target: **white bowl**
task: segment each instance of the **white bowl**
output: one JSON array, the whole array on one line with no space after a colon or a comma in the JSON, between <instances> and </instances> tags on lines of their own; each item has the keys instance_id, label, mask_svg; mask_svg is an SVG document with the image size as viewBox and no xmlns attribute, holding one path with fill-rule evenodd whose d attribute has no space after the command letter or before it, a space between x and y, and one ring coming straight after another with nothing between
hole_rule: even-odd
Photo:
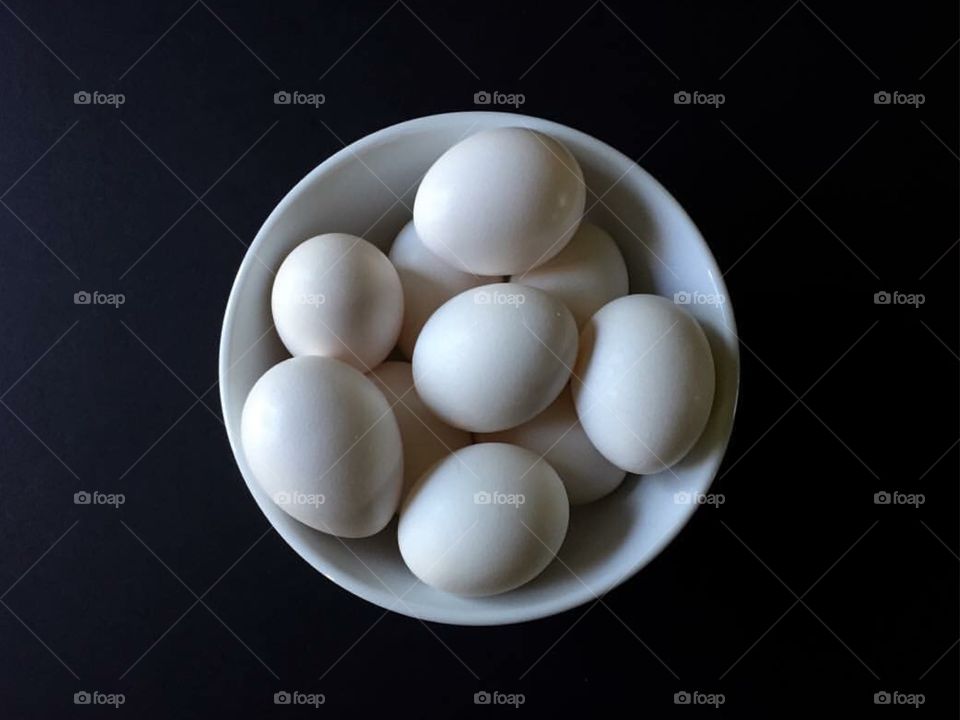
<instances>
[{"instance_id":1,"label":"white bowl","mask_svg":"<svg viewBox=\"0 0 960 720\"><path fill-rule=\"evenodd\" d=\"M671 195L628 157L584 133L543 119L497 112L462 112L425 117L395 125L358 140L316 167L288 193L263 224L240 267L229 298L221 338L219 376L222 407L230 444L249 491L280 536L304 559L333 582L378 606L426 620L465 625L507 624L549 616L597 598L632 576L667 546L694 513L698 503L682 501L706 493L720 465L731 431L739 383L739 358L733 313L718 267L699 231ZM725 302L686 305L704 327L713 351L717 375L716 396L708 426L693 451L672 469L653 476L629 477L612 496L572 511L569 531L558 557L537 579L513 591L487 598L460 598L419 583L403 563L397 547L396 520L374 538L344 540L309 529L279 509L256 483L239 444L242 405L252 385L268 368L288 355L272 327L270 296L273 274L289 251L309 236L334 231L361 235L385 251L411 213L413 198L421 176L446 149L474 131L501 126L524 126L543 131L564 143L580 161L588 187L588 217L614 236L626 259L632 292L653 292L672 298L676 292L701 293L695 299L722 298Z\"/></svg>"}]
</instances>

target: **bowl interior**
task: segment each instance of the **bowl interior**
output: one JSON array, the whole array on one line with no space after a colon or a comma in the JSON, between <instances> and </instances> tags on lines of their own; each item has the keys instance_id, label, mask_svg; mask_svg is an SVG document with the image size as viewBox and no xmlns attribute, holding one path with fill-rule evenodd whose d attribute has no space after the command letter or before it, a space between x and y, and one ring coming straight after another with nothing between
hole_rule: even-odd
<instances>
[{"instance_id":1,"label":"bowl interior","mask_svg":"<svg viewBox=\"0 0 960 720\"><path fill-rule=\"evenodd\" d=\"M705 493L718 470L731 430L739 379L738 352L732 308L715 261L696 227L665 189L627 157L586 134L542 119L503 113L469 112L426 117L394 126L361 139L320 165L289 192L263 225L243 261L229 299L220 349L220 387L224 416L233 452L251 494L281 537L314 568L349 591L384 608L433 621L475 625L512 623L545 616L588 602L631 576L661 551L688 520L698 505L676 501L676 493ZM305 527L275 506L254 480L239 444L241 407L252 385L269 367L288 356L272 326L270 292L274 273L287 253L309 236L334 231L360 235L387 252L394 236L410 218L416 187L429 166L450 146L477 130L508 125L532 127L563 141L581 163L588 187L588 217L614 237L626 258L632 292L651 292L671 297L680 292L719 296L726 302L689 304L686 308L698 318L710 340L717 372L716 398L708 425L694 450L672 469L653 476L630 476L614 494L596 503L573 509L568 534L557 559L536 580L507 594L486 598L460 598L433 589L417 581L402 562L396 543L396 520L374 538L342 540Z\"/></svg>"}]
</instances>

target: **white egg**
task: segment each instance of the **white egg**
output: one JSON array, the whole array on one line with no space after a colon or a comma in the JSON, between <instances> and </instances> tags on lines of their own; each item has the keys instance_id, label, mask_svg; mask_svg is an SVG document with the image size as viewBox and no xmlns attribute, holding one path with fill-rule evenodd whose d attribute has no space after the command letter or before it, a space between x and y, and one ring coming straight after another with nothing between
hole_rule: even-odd
<instances>
[{"instance_id":1,"label":"white egg","mask_svg":"<svg viewBox=\"0 0 960 720\"><path fill-rule=\"evenodd\" d=\"M258 483L282 510L312 528L342 537L364 537L377 533L387 524L399 505L403 474L401 436L391 408L375 385L357 370L337 360L316 356L305 356L287 359L271 368L256 382L245 401L241 422L241 442L248 463Z\"/></svg>"},{"instance_id":2,"label":"white egg","mask_svg":"<svg viewBox=\"0 0 960 720\"><path fill-rule=\"evenodd\" d=\"M418 236L412 220L403 228L394 241L389 253L389 258L395 267L401 282L404 298L404 315L398 343L400 349L407 358L412 358L415 342L425 322L438 307L457 294L468 289L500 280L463 272L443 261L426 247Z\"/></svg>"},{"instance_id":3,"label":"white egg","mask_svg":"<svg viewBox=\"0 0 960 720\"><path fill-rule=\"evenodd\" d=\"M484 443L464 448L440 461L415 484L401 508L398 535L400 553L411 571L423 582L441 590L467 596L486 596L511 590L533 579L549 564L563 542L568 527L569 507L563 485L553 468L535 454L523 448L501 443Z\"/></svg>"},{"instance_id":4,"label":"white egg","mask_svg":"<svg viewBox=\"0 0 960 720\"><path fill-rule=\"evenodd\" d=\"M478 132L450 148L432 165L419 186L414 205L414 220L418 233L428 248L449 264L464 271L484 275L509 275L523 272L548 260L561 251L577 229L585 204L585 187L582 171L573 155L561 144L549 136L525 128L509 127Z\"/></svg>"},{"instance_id":5,"label":"white egg","mask_svg":"<svg viewBox=\"0 0 960 720\"><path fill-rule=\"evenodd\" d=\"M417 393L414 385L411 363L390 361L382 364L367 375L381 391L392 408L398 424L403 446L404 492L431 466L443 457L456 450L471 444L472 438L470 433L447 425L438 419L424 404Z\"/></svg>"},{"instance_id":6,"label":"white egg","mask_svg":"<svg viewBox=\"0 0 960 720\"><path fill-rule=\"evenodd\" d=\"M336 358L366 371L381 363L395 345L401 326L403 311L403 293L397 272L386 256L373 245L359 237L342 233L330 233L311 238L295 248L282 263L274 280L271 302L274 320L279 336L292 355L318 355Z\"/></svg>"},{"instance_id":7,"label":"white egg","mask_svg":"<svg viewBox=\"0 0 960 720\"><path fill-rule=\"evenodd\" d=\"M494 432L516 426L534 417L555 400L567 382L577 351L577 329L572 315L561 302L538 289L510 283L497 283L465 291L442 305L427 322L418 339L413 356L413 373L417 390L424 403L446 424L474 432Z\"/></svg>"},{"instance_id":8,"label":"white egg","mask_svg":"<svg viewBox=\"0 0 960 720\"><path fill-rule=\"evenodd\" d=\"M602 229L587 222L582 222L574 236L561 252L549 261L525 273L513 276L510 280L544 290L561 300L569 308L580 328L598 309L612 300L627 294L629 290L628 274L624 260L614 240Z\"/></svg>"},{"instance_id":9,"label":"white egg","mask_svg":"<svg viewBox=\"0 0 960 720\"><path fill-rule=\"evenodd\" d=\"M477 442L499 442L513 444L530 450L543 457L558 474L563 482L571 505L586 504L607 495L617 488L625 477L625 472L611 463L598 452L585 433L577 417L569 385L548 408L531 420L514 428L497 433L478 435Z\"/></svg>"},{"instance_id":10,"label":"white egg","mask_svg":"<svg viewBox=\"0 0 960 720\"><path fill-rule=\"evenodd\" d=\"M666 298L642 294L622 297L604 306L590 319L581 332L579 353L572 383L574 402L583 428L595 447L612 463L629 472L644 474L660 472L682 459L697 441L707 422L714 397L715 373L710 346L702 329L694 318Z\"/></svg>"}]
</instances>

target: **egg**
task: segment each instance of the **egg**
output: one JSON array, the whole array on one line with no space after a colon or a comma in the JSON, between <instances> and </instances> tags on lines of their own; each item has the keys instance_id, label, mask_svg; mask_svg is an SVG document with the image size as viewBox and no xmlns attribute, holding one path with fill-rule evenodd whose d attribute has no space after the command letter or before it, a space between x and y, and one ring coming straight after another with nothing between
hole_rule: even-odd
<instances>
[{"instance_id":1,"label":"egg","mask_svg":"<svg viewBox=\"0 0 960 720\"><path fill-rule=\"evenodd\" d=\"M497 433L478 435L477 442L500 442L512 444L528 449L543 457L557 473L564 484L570 505L578 505L588 503L607 495L617 488L625 477L625 472L611 463L595 449L578 420L569 385L548 408L531 420L514 428Z\"/></svg>"},{"instance_id":2,"label":"egg","mask_svg":"<svg viewBox=\"0 0 960 720\"><path fill-rule=\"evenodd\" d=\"M367 377L378 387L393 410L398 424L403 447L404 493L434 463L450 453L471 443L471 433L444 424L424 405L414 386L411 363L390 361L384 363L369 373Z\"/></svg>"},{"instance_id":3,"label":"egg","mask_svg":"<svg viewBox=\"0 0 960 720\"><path fill-rule=\"evenodd\" d=\"M551 466L529 450L503 443L483 443L461 449L437 463L415 484L401 508L398 530L399 551L410 570L424 583L444 591L466 596L486 596L514 589L536 577L551 561L563 542L569 522L569 507L563 484Z\"/></svg>"},{"instance_id":4,"label":"egg","mask_svg":"<svg viewBox=\"0 0 960 720\"><path fill-rule=\"evenodd\" d=\"M314 529L342 537L357 538L375 534L385 526L399 506L403 475L401 434L391 408L377 387L356 369L338 360L317 356L300 356L278 363L257 380L246 399L241 415L241 445L250 468L259 485L283 511Z\"/></svg>"},{"instance_id":5,"label":"egg","mask_svg":"<svg viewBox=\"0 0 960 720\"><path fill-rule=\"evenodd\" d=\"M427 321L416 343L412 364L416 389L426 406L445 423L472 432L494 432L516 426L536 416L556 399L566 383L577 354L577 329L573 317L562 303L539 289L508 283L496 283L465 291L446 302Z\"/></svg>"},{"instance_id":6,"label":"egg","mask_svg":"<svg viewBox=\"0 0 960 720\"><path fill-rule=\"evenodd\" d=\"M401 352L408 358L412 358L415 342L425 322L438 307L455 295L467 289L494 282L500 279L463 272L443 261L426 247L417 234L413 221L406 224L394 241L388 256L396 269L402 286L404 299L404 315L398 343Z\"/></svg>"},{"instance_id":7,"label":"egg","mask_svg":"<svg viewBox=\"0 0 960 720\"><path fill-rule=\"evenodd\" d=\"M427 247L445 262L463 271L483 275L510 275L525 272L557 255L575 233L584 209L586 192L582 170L574 157L561 143L546 135L526 128L506 127L478 132L451 147L431 166L419 186L414 203L414 221L418 233Z\"/></svg>"},{"instance_id":8,"label":"egg","mask_svg":"<svg viewBox=\"0 0 960 720\"><path fill-rule=\"evenodd\" d=\"M568 307L580 328L597 310L612 300L627 294L629 289L628 275L624 260L614 240L602 229L588 222L582 222L574 236L561 252L550 260L522 274L514 276L509 280L545 290L560 300Z\"/></svg>"},{"instance_id":9,"label":"egg","mask_svg":"<svg viewBox=\"0 0 960 720\"><path fill-rule=\"evenodd\" d=\"M702 329L692 316L666 298L638 293L616 299L599 310L582 329L578 357L572 382L573 398L582 427L593 444L611 463L631 473L652 474L668 468L683 458L696 442L706 425L712 405L715 386L715 371L709 343Z\"/></svg>"},{"instance_id":10,"label":"egg","mask_svg":"<svg viewBox=\"0 0 960 720\"><path fill-rule=\"evenodd\" d=\"M330 233L311 238L297 246L283 261L274 280L271 299L273 317L279 336L292 355L319 355L339 359L365 372L381 363L396 344L403 318L403 292L398 274L386 256L377 248L362 238L342 233Z\"/></svg>"}]
</instances>

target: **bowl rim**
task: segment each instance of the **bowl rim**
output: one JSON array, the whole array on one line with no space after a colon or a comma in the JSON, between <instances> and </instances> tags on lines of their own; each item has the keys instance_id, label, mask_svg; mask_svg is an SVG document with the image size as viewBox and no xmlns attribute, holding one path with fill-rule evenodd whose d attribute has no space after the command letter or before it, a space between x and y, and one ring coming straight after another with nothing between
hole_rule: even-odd
<instances>
[{"instance_id":1,"label":"bowl rim","mask_svg":"<svg viewBox=\"0 0 960 720\"><path fill-rule=\"evenodd\" d=\"M312 169L287 192L265 219L245 253L232 285L225 310L218 353L218 381L224 424L236 467L249 492L248 481L239 463L242 453L240 438L232 431L227 409L228 377L233 366L228 363L227 355L232 338L241 288L253 266L257 249L289 206L319 177L347 162L351 162L364 150L407 130L422 130L456 120L507 119L522 126L534 126L547 132L554 128L576 136L602 153L630 164L656 189L673 212L678 212L690 225L700 246L710 277L725 299L722 312L723 326L730 337L729 359L734 371L730 414L725 433L715 450L717 460L704 489L708 489L714 482L725 457L733 431L739 400L741 378L739 341L732 301L717 262L699 228L679 202L659 181L634 160L610 145L581 130L551 120L523 114L489 111L458 111L424 116L396 123L364 136L345 146ZM593 589L581 581L582 589L539 602L534 606L509 606L481 609L430 608L429 612L418 614L410 603L384 602L381 593L371 591L369 585L301 551L301 543L292 532L280 528L266 513L259 498L252 496L272 527L291 549L313 568L342 589L381 608L421 620L464 626L508 625L552 616L601 598L607 593L624 584L663 552L690 520L699 507L695 504L686 516L658 539L651 549L631 565L627 572Z\"/></svg>"}]
</instances>

